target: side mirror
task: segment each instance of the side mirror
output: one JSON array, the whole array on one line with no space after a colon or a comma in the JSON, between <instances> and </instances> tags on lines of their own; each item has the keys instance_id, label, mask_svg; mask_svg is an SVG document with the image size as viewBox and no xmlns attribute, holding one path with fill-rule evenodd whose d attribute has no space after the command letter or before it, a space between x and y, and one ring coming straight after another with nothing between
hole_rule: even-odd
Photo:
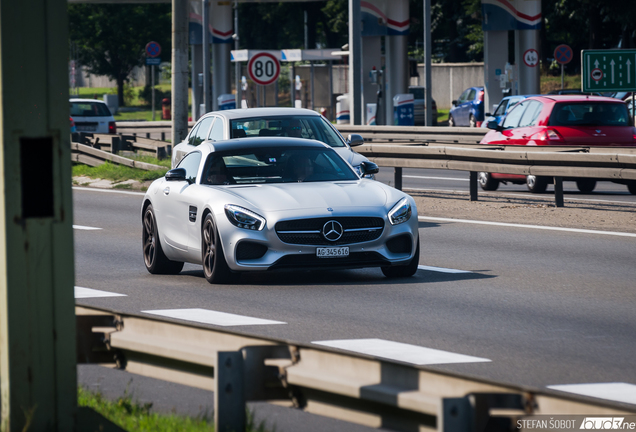
<instances>
[{"instance_id":1,"label":"side mirror","mask_svg":"<svg viewBox=\"0 0 636 432\"><path fill-rule=\"evenodd\" d=\"M370 161L365 161L361 162L361 169L363 173L363 175L375 174L379 172L379 168L378 165Z\"/></svg>"},{"instance_id":2,"label":"side mirror","mask_svg":"<svg viewBox=\"0 0 636 432\"><path fill-rule=\"evenodd\" d=\"M487 127L489 129L500 131L504 129L499 125L497 121L493 120L489 121L488 120Z\"/></svg>"},{"instance_id":3,"label":"side mirror","mask_svg":"<svg viewBox=\"0 0 636 432\"><path fill-rule=\"evenodd\" d=\"M347 140L348 144L352 147L357 146L364 144L364 140L362 136L358 134L349 134Z\"/></svg>"},{"instance_id":4,"label":"side mirror","mask_svg":"<svg viewBox=\"0 0 636 432\"><path fill-rule=\"evenodd\" d=\"M492 114L488 112L487 111L484 115L486 116L484 117L488 117L492 116Z\"/></svg>"},{"instance_id":5,"label":"side mirror","mask_svg":"<svg viewBox=\"0 0 636 432\"><path fill-rule=\"evenodd\" d=\"M185 168L176 168L167 172L165 176L167 182L168 181L186 181L186 172Z\"/></svg>"},{"instance_id":6,"label":"side mirror","mask_svg":"<svg viewBox=\"0 0 636 432\"><path fill-rule=\"evenodd\" d=\"M453 100L452 103L453 106L456 106L458 102L457 100Z\"/></svg>"}]
</instances>

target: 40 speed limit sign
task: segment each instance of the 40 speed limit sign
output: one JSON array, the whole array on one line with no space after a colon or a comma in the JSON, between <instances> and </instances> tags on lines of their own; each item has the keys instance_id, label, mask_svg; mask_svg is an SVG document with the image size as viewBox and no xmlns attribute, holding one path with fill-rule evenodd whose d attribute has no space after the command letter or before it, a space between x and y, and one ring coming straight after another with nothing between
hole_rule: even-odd
<instances>
[{"instance_id":1,"label":"40 speed limit sign","mask_svg":"<svg viewBox=\"0 0 636 432\"><path fill-rule=\"evenodd\" d=\"M280 72L280 64L277 58L271 54L263 52L257 54L250 59L248 63L248 74L251 80L260 85L270 85L278 79Z\"/></svg>"}]
</instances>

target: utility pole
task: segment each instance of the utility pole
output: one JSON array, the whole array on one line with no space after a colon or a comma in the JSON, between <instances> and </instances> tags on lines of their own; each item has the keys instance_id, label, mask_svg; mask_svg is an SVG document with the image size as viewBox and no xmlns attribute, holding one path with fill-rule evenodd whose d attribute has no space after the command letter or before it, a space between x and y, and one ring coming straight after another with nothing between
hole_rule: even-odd
<instances>
[{"instance_id":1,"label":"utility pole","mask_svg":"<svg viewBox=\"0 0 636 432\"><path fill-rule=\"evenodd\" d=\"M424 0L424 42L423 46L425 55L424 57L425 65L425 78L424 82L425 88L425 98L424 102L425 110L425 126L432 126L433 124L432 96L431 57L432 44L431 21L431 0Z\"/></svg>"},{"instance_id":2,"label":"utility pole","mask_svg":"<svg viewBox=\"0 0 636 432\"><path fill-rule=\"evenodd\" d=\"M171 103L172 127L172 145L174 146L181 142L186 136L188 132L188 31L188 14L189 0L172 0L172 99Z\"/></svg>"},{"instance_id":3,"label":"utility pole","mask_svg":"<svg viewBox=\"0 0 636 432\"><path fill-rule=\"evenodd\" d=\"M241 72L241 62L237 61L235 63L235 72L236 94L236 108L240 108L242 101ZM240 50L239 49L239 43L238 20L238 0L235 0L234 13L234 32L233 37L236 51Z\"/></svg>"}]
</instances>

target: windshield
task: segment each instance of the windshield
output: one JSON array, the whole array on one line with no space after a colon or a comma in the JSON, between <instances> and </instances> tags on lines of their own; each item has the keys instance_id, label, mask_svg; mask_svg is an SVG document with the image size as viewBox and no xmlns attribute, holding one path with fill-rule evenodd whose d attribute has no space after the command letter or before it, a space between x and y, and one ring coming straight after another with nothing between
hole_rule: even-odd
<instances>
[{"instance_id":1,"label":"windshield","mask_svg":"<svg viewBox=\"0 0 636 432\"><path fill-rule=\"evenodd\" d=\"M231 120L232 138L245 137L272 136L284 136L297 137L318 140L332 147L344 147L345 144L337 132L320 116L279 116L257 117Z\"/></svg>"},{"instance_id":2,"label":"windshield","mask_svg":"<svg viewBox=\"0 0 636 432\"><path fill-rule=\"evenodd\" d=\"M105 103L97 102L70 102L70 117L110 117L111 115L110 111Z\"/></svg>"},{"instance_id":3,"label":"windshield","mask_svg":"<svg viewBox=\"0 0 636 432\"><path fill-rule=\"evenodd\" d=\"M583 103L557 103L553 109L549 121L549 126L628 126L629 122L629 118L626 105L622 103L585 102Z\"/></svg>"},{"instance_id":4,"label":"windshield","mask_svg":"<svg viewBox=\"0 0 636 432\"><path fill-rule=\"evenodd\" d=\"M359 177L353 172L351 167L338 156L336 152L328 148L286 147L268 147L229 150L216 152L209 155L203 171L201 184L216 185L273 183L286 183L355 180Z\"/></svg>"}]
</instances>

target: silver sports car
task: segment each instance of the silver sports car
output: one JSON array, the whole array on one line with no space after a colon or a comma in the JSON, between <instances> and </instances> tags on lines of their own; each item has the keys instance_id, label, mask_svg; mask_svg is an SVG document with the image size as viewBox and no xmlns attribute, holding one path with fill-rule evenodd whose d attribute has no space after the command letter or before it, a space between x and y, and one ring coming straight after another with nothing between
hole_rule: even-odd
<instances>
[{"instance_id":1,"label":"silver sports car","mask_svg":"<svg viewBox=\"0 0 636 432\"><path fill-rule=\"evenodd\" d=\"M384 184L359 177L334 149L318 141L294 138L269 137L265 138L245 138L222 142L205 142L189 153L164 177L153 182L144 197L142 209L142 240L145 265L150 273L178 274L186 262L203 265L205 278L211 283L231 283L240 272L278 270L380 267L387 277L407 277L416 273L420 254L416 205L412 197ZM363 174L377 172L377 165L370 162L362 162Z\"/></svg>"}]
</instances>

